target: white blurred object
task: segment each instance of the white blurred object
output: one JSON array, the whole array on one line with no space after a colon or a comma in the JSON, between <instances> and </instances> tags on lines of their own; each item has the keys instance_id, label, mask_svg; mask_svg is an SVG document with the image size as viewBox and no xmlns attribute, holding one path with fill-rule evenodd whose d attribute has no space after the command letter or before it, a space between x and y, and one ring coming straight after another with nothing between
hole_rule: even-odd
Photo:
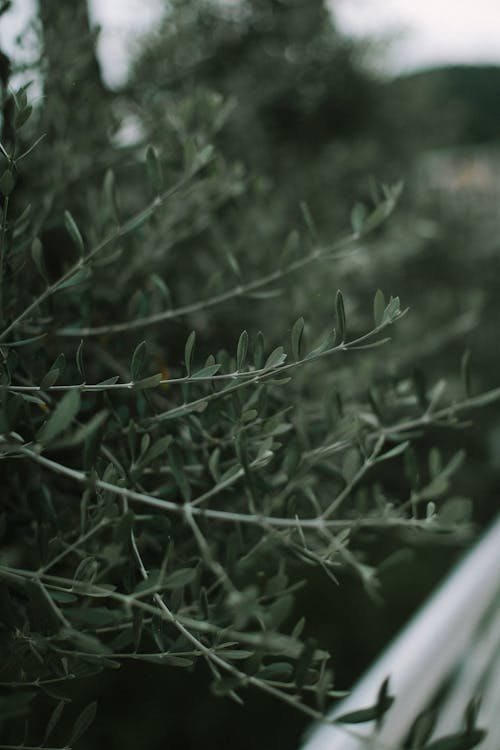
<instances>
[{"instance_id":1,"label":"white blurred object","mask_svg":"<svg viewBox=\"0 0 500 750\"><path fill-rule=\"evenodd\" d=\"M374 722L340 726L322 725L314 727L301 750L361 750L369 744L370 748L400 747L419 714L427 708L440 688L448 678L453 677L452 685L440 708L438 721L432 735L433 739L462 731L464 710L479 690L483 697L476 726L488 729L487 737L477 746L478 750L497 750L500 743L500 726L497 719L500 714L500 517L485 535L457 567L355 687L352 693L330 714L331 718L372 706L376 703L377 694L384 680L390 678L389 691L395 698L394 703L384 716L381 727L376 733Z\"/></svg>"}]
</instances>

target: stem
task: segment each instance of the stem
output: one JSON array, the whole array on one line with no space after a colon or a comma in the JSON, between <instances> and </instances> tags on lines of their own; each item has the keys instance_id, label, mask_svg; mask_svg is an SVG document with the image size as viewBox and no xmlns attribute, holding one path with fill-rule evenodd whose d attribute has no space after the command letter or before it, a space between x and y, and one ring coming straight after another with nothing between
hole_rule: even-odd
<instances>
[{"instance_id":1,"label":"stem","mask_svg":"<svg viewBox=\"0 0 500 750\"><path fill-rule=\"evenodd\" d=\"M8 334L14 329L37 308L58 290L61 285L72 277L92 259L116 240L124 237L134 230L139 222L148 218L169 198L188 182L192 175L180 179L178 183L151 202L148 206L137 213L122 225L112 232L100 242L85 256L81 258L54 282L47 287L42 293L0 333L0 341L4 341Z\"/></svg>"},{"instance_id":2,"label":"stem","mask_svg":"<svg viewBox=\"0 0 500 750\"><path fill-rule=\"evenodd\" d=\"M351 528L355 525L359 528L400 527L429 528L429 521L410 520L401 518L367 519L323 519L319 517L308 519L295 519L201 508L196 506L192 503L181 505L174 501L162 499L146 493L139 492L122 487L100 479L94 479L95 486L125 498L177 515L185 515L187 505L193 515L228 523L239 523L256 526L263 529L266 525L279 528L301 528L307 530L320 530L326 528L338 529ZM30 459L53 472L72 479L81 484L89 484L89 477L83 472L71 469L25 447L21 446L18 450ZM440 531L448 527L439 526Z\"/></svg>"},{"instance_id":3,"label":"stem","mask_svg":"<svg viewBox=\"0 0 500 750\"><path fill-rule=\"evenodd\" d=\"M351 251L341 253L342 249L355 243L359 238L355 235L349 235L331 246L322 249L318 248L305 257L293 262L284 269L278 269L253 281L243 284L238 284L233 288L194 303L184 305L176 308L140 318L133 321L100 326L83 328L65 327L57 330L53 335L61 337L74 337L83 338L92 336L107 335L134 330L181 317L210 308L232 299L238 298L267 286L308 265L318 260L331 259L340 259L349 256Z\"/></svg>"},{"instance_id":4,"label":"stem","mask_svg":"<svg viewBox=\"0 0 500 750\"><path fill-rule=\"evenodd\" d=\"M333 501L323 512L320 517L325 520L330 517L350 494L354 488L373 465L374 460L382 448L385 440L385 436L380 436L376 442L371 454L363 463L355 474Z\"/></svg>"},{"instance_id":5,"label":"stem","mask_svg":"<svg viewBox=\"0 0 500 750\"><path fill-rule=\"evenodd\" d=\"M383 339L367 344L363 344L366 340L380 332L393 322L403 316L406 311L402 311L391 323L387 322L352 341L335 346L311 356L307 356L300 360L288 363L272 369L263 367L257 370L250 370L246 372L236 371L229 373L198 377L194 376L187 376L176 378L165 378L159 381L155 387L163 385L182 385L194 383L198 384L232 380L244 380L248 383L254 382L260 378L273 376L338 352L364 348L371 348L385 344L390 339ZM64 392L72 390L77 390L81 392L95 392L125 390L134 390L137 381L130 381L125 383L99 384L89 384L85 383L77 384L54 385L44 389L39 386L17 385L5 386L8 391L15 393ZM211 396L223 394L219 392ZM183 404L183 408L190 404Z\"/></svg>"}]
</instances>

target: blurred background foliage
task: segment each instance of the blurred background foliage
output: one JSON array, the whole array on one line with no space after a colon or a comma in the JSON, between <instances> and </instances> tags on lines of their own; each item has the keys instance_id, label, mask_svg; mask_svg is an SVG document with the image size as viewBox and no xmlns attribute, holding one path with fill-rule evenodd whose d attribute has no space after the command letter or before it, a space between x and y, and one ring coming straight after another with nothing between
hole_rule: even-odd
<instances>
[{"instance_id":1,"label":"blurred background foliage","mask_svg":"<svg viewBox=\"0 0 500 750\"><path fill-rule=\"evenodd\" d=\"M153 269L172 282L176 306L190 301L192 290L204 286L208 295L220 292L220 268L230 268L237 286L242 268L263 274L275 267L276 255L287 245L299 253L318 237L325 246L346 232L353 203L372 204L380 184L403 178L406 187L395 217L341 263L323 262L253 304L236 300L165 326L164 338L155 353L162 368L181 359L186 334L193 328L202 331L207 353L216 347L233 346L241 329L265 330L271 345L292 324L287 308L303 311L311 337L331 320L336 287L346 290L352 324L362 330L370 316L373 290L399 295L410 310L382 357L350 357L348 364L332 373L330 361L320 365L310 387L317 390L322 374L365 398L367 383L410 377L458 381L462 354L470 349L473 391L498 385L499 196L500 68L458 67L428 70L389 80L372 71L364 45L341 36L323 0L248 0L226 4L201 0L172 0L162 25L144 43L125 86L111 92L102 82L85 0L40 0L36 27L41 55L27 75L36 75L44 88L35 125L47 133L45 150L32 152L23 179L24 198L43 192L46 200L36 202L52 269L56 269L68 241L60 217L66 208L77 218L95 207L97 223L101 184L107 168L115 169L123 212L142 207L144 200L143 156L146 144L154 143L168 177L179 173L190 136L201 146L214 142L217 151L216 170L192 191L182 194L150 230L159 238ZM209 694L207 675L199 668L195 677L134 664L74 688L80 697L97 698L102 711L80 746L119 748L214 748L229 742L241 748L296 747L305 719L263 697L249 694L244 708ZM297 578L307 576L311 583L301 602L312 630L336 658L337 688L348 688L426 596L461 552L464 545L406 539L408 551L391 557L398 545L391 533L365 537L366 561L383 564L379 600L368 599L360 581L343 575L337 588L319 572L296 570ZM499 409L491 407L462 431L434 430L416 443L423 458L437 441L446 456L465 444L468 454L458 479L458 494L473 497L473 519L483 528L496 511L500 469ZM140 281L137 292L128 302L127 319L157 312L168 294L150 271L141 279L142 258L136 253L108 283L87 290L102 311L102 320L87 319L93 326L121 320L121 289L134 274ZM105 341L109 355L132 344L126 337ZM81 299L78 313L85 320L86 299ZM393 475L394 492L405 480Z\"/></svg>"}]
</instances>

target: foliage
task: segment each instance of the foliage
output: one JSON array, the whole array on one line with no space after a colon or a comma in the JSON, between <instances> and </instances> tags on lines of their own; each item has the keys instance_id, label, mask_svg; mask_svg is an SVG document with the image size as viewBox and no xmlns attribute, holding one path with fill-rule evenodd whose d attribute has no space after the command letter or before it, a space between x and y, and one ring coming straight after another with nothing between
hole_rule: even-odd
<instances>
[{"instance_id":1,"label":"foliage","mask_svg":"<svg viewBox=\"0 0 500 750\"><path fill-rule=\"evenodd\" d=\"M307 207L303 207L305 230L290 233L281 253L235 253L228 239L239 225L230 208L240 198L247 222L264 216L264 200L229 154L213 145L230 114L227 100L204 89L173 98L169 118L170 147L140 143L120 147L103 127L86 147L84 134L90 123L61 97L53 110L50 97L37 106L26 87L14 88L6 77L2 84L0 300L2 515L0 719L26 718L35 700L54 702L42 744L50 738L71 695L70 683L134 660L190 671L201 661L212 674L214 694L240 701L247 686L286 702L309 717L324 720L330 699L338 696L327 651L319 647L295 606L299 570L316 565L334 582L339 569L349 569L376 595L376 570L363 558L361 530L388 530L404 542L419 535L459 535L468 529L469 502L449 491L464 454L444 455L435 447L423 461L410 444L431 426L460 426L463 413L498 399L498 388L477 396L469 392L466 366L462 393L409 376L366 381L361 357L379 362L393 326L405 315L398 298L379 291L363 297L363 314L333 284L333 271L376 233L396 207L402 185L376 187L371 205L353 207L349 232L338 241L321 241ZM299 284L318 266L330 291L328 324L306 318ZM285 312L271 321L265 336L253 327L262 299L297 287ZM69 748L86 731L96 711L93 703L82 710L62 746ZM98 92L99 106L113 124L123 103ZM392 699L383 685L376 706L365 710L380 722ZM337 362L347 363L348 383L339 388ZM145 112L161 128L153 103ZM241 317L249 317L245 330L235 328ZM268 215L258 233L275 220ZM400 477L396 493L390 475Z\"/></svg>"}]
</instances>

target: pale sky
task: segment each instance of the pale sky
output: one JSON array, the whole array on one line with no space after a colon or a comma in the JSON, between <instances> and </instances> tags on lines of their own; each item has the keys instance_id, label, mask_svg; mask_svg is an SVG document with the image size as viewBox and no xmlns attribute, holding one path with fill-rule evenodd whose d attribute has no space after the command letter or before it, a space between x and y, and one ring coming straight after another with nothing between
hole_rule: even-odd
<instances>
[{"instance_id":1,"label":"pale sky","mask_svg":"<svg viewBox=\"0 0 500 750\"><path fill-rule=\"evenodd\" d=\"M386 50L386 68L397 72L444 64L474 64L485 63L500 64L500 0L331 0L331 5L334 9L340 26L350 33L361 36L386 35L393 40Z\"/></svg>"},{"instance_id":2,"label":"pale sky","mask_svg":"<svg viewBox=\"0 0 500 750\"><path fill-rule=\"evenodd\" d=\"M385 58L382 67L391 72L398 72L447 63L489 63L500 64L500 0L330 0L340 27L346 32L358 36L375 37L386 41L382 46ZM95 23L101 24L102 30L98 50L106 80L112 85L118 85L125 80L130 50L142 33L155 27L165 4L164 0L90 0L91 15ZM13 8L1 19L0 44L12 50L12 40L33 14L36 7L36 0L13 0Z\"/></svg>"}]
</instances>

